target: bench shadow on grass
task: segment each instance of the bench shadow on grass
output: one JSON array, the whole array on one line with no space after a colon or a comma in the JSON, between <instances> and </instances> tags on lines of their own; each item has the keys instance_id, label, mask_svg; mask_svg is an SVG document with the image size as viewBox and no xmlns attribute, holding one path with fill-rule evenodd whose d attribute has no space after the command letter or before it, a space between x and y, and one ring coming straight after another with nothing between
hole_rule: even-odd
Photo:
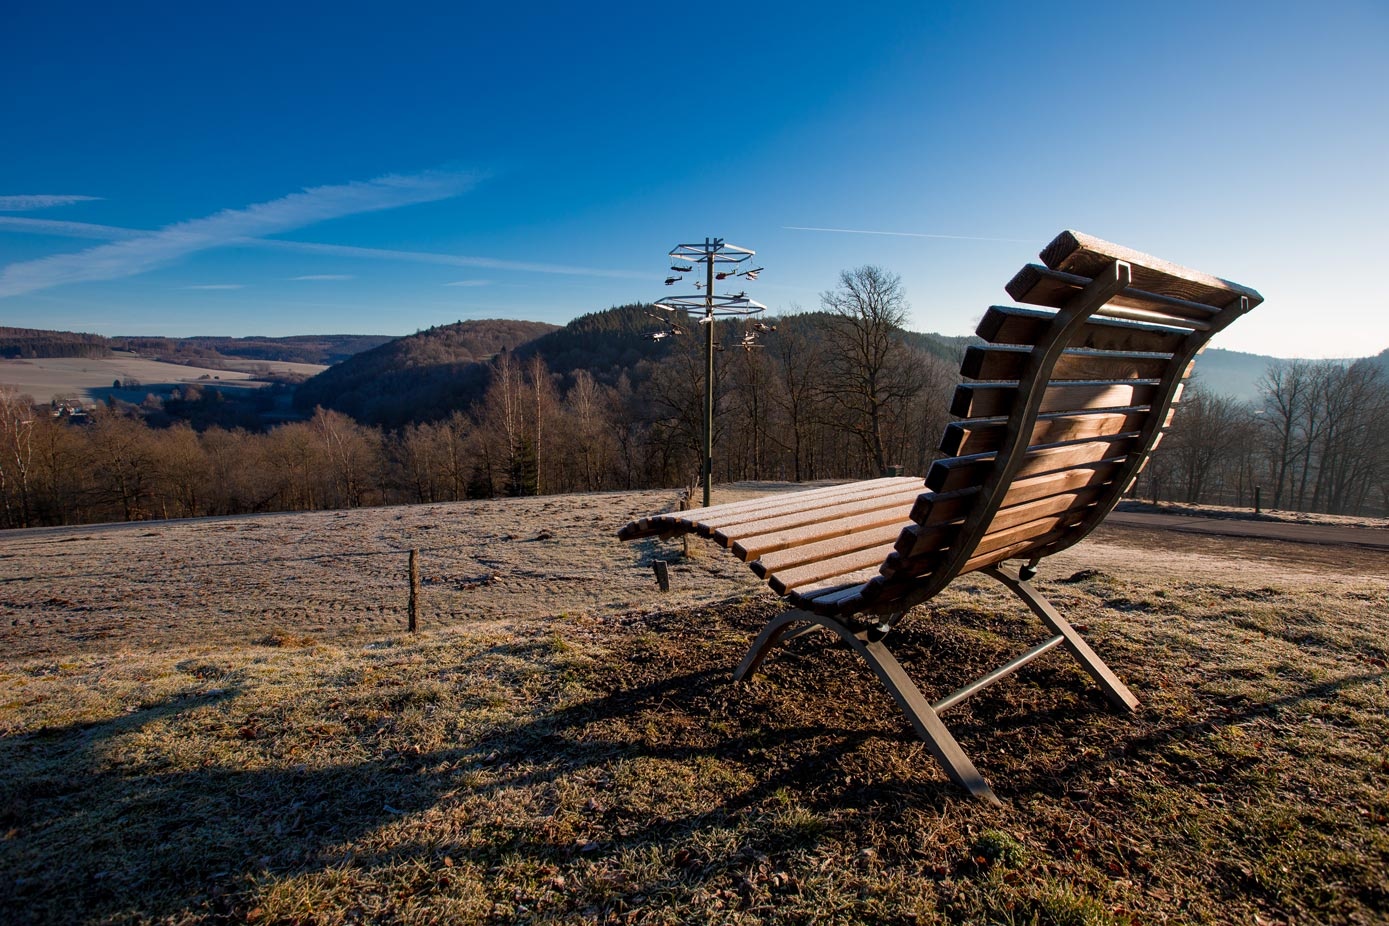
<instances>
[{"instance_id":1,"label":"bench shadow on grass","mask_svg":"<svg viewBox=\"0 0 1389 926\"><path fill-rule=\"evenodd\" d=\"M616 890L620 897L644 894L680 883L690 889L791 845L814 845L820 831L770 813L782 788L814 815L852 808L876 819L897 819L904 806L937 811L969 800L931 769L913 780L844 784L828 776L846 756L873 740L911 741L896 711L878 711L853 727L762 718L756 703L728 709L728 734L660 745L602 734L606 724L629 730L632 718L678 716L696 724L706 723L711 706L729 703L729 653L717 652L698 665L629 686L566 707L538 712L525 722L480 733L462 745L421 755L382 754L361 763L325 768L233 768L214 764L192 771L121 765L120 739L141 733L151 723L238 697L234 686L219 695L175 698L102 723L74 725L0 739L0 907L14 923L243 916L263 889L280 880L345 868L363 871L418 861L437 869L449 853L473 861L484 871L510 859L563 868L578 859L601 860L628 849L672 850L698 844L701 831L744 825L744 843L725 858L700 858ZM424 823L372 855L370 834L454 799L503 798L506 790L569 783L579 787L630 759L695 764L707 757L746 773L709 809L640 820L611 807L595 844L547 831L541 815L493 825L482 850L469 853L444 836L431 837ZM1285 703L1328 697L1341 687L1373 680L1357 676L1318 686L1275 703L1252 704L1203 725L1226 725ZM1188 726L1158 727L1121 747L1140 758L1190 734ZM965 717L955 730L967 744L987 742L997 731L989 717ZM1068 764L1063 771L1005 781L1007 794L1052 787L1057 778L1080 772ZM1082 726L1094 716L1058 713L1030 721ZM813 674L826 667L803 649L787 662ZM800 696L788 688L769 696L776 701ZM849 684L872 684L865 669L862 677Z\"/></svg>"},{"instance_id":2,"label":"bench shadow on grass","mask_svg":"<svg viewBox=\"0 0 1389 926\"><path fill-rule=\"evenodd\" d=\"M111 920L243 916L261 889L278 880L346 866L370 869L424 857L437 868L451 847L407 838L374 856L364 853L362 837L439 804L462 787L471 799L603 773L616 761L640 759L687 763L708 755L748 766L753 782L704 812L645 821L626 820L620 835L591 844L542 835L543 827L497 825L477 863L486 869L505 857L561 866L578 858L597 859L633 846L676 846L707 825L727 824L780 789L818 781L827 763L881 731L790 727L737 733L712 745L662 745L596 740L585 732L596 724L672 710L697 715L703 704L726 697L727 667L686 672L537 715L532 721L479 735L464 746L418 755L387 754L356 764L327 768L232 768L215 765L193 771L122 765L119 742L157 721L238 697L234 689L213 697L179 697L103 722L48 729L0 739L0 904L10 923L90 922ZM767 772L756 757L809 741L823 744ZM805 834L768 832L764 851ZM483 785L461 783L479 770L487 773ZM623 893L639 893L652 885L632 884ZM678 877L699 879L700 873L682 870ZM952 799L934 792L927 799Z\"/></svg>"}]
</instances>

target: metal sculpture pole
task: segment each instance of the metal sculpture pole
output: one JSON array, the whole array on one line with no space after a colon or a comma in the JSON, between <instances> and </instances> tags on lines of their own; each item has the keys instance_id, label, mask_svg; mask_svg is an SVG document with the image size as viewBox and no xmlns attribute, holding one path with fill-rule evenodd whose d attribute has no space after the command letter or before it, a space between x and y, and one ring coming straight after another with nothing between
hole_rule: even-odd
<instances>
[{"instance_id":1,"label":"metal sculpture pole","mask_svg":"<svg viewBox=\"0 0 1389 926\"><path fill-rule=\"evenodd\" d=\"M710 507L711 501L713 431L714 405L714 314L713 310L715 271L715 261L711 250L707 265L705 336L705 380L703 474L702 478L703 490L703 507ZM706 250L711 242L706 238Z\"/></svg>"},{"instance_id":2,"label":"metal sculpture pole","mask_svg":"<svg viewBox=\"0 0 1389 926\"><path fill-rule=\"evenodd\" d=\"M746 293L719 295L714 293L715 279L739 276L754 281L762 268L737 272L729 269L716 274L716 264L737 265L755 256L755 251L728 244L720 238L706 238L702 244L680 244L668 256L679 262L671 267L672 272L681 273L692 271L696 263L705 263L706 275L703 295L672 296L654 303L655 307L669 311L703 310L705 365L703 456L701 471L701 481L703 485L703 506L708 507L711 503L712 463L715 401L714 388L715 318L720 315L735 315L748 316L762 312L767 307L747 298ZM655 333L650 336L657 339L683 332L683 327L673 321L668 323L669 330ZM744 338L743 348L756 347L750 335ZM682 281L683 277L671 276L666 279L667 286Z\"/></svg>"}]
</instances>

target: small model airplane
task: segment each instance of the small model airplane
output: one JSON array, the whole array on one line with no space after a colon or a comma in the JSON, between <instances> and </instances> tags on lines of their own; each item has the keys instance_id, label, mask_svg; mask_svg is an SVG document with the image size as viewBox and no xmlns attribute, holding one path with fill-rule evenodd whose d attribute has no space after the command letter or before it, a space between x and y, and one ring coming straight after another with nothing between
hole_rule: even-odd
<instances>
[{"instance_id":1,"label":"small model airplane","mask_svg":"<svg viewBox=\"0 0 1389 926\"><path fill-rule=\"evenodd\" d=\"M694 285L696 289L701 289L704 287L704 283L700 281L695 281L693 285Z\"/></svg>"},{"instance_id":2,"label":"small model airplane","mask_svg":"<svg viewBox=\"0 0 1389 926\"><path fill-rule=\"evenodd\" d=\"M682 273L690 272L694 269L692 265L683 265L673 264L670 269L675 272Z\"/></svg>"},{"instance_id":3,"label":"small model airplane","mask_svg":"<svg viewBox=\"0 0 1389 926\"><path fill-rule=\"evenodd\" d=\"M741 272L740 274L750 280L756 280L759 273L765 268L761 267L756 268Z\"/></svg>"},{"instance_id":4,"label":"small model airplane","mask_svg":"<svg viewBox=\"0 0 1389 926\"><path fill-rule=\"evenodd\" d=\"M659 332L655 332L648 335L649 339L654 341L658 341L670 336L671 333L667 331L661 331Z\"/></svg>"},{"instance_id":5,"label":"small model airplane","mask_svg":"<svg viewBox=\"0 0 1389 926\"><path fill-rule=\"evenodd\" d=\"M752 327L759 332L773 332L777 330L775 325L767 325L766 323L759 321L752 322Z\"/></svg>"}]
</instances>

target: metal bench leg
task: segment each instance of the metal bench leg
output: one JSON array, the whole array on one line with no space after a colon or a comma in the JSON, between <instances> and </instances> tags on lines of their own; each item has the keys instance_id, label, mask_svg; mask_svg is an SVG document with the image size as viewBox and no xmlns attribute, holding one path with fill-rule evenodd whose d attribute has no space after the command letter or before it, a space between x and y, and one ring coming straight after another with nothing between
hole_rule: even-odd
<instances>
[{"instance_id":1,"label":"metal bench leg","mask_svg":"<svg viewBox=\"0 0 1389 926\"><path fill-rule=\"evenodd\" d=\"M1012 591L1053 631L1064 638L1063 643L1072 655L1092 677L1115 706L1122 710L1133 711L1140 702L1056 609L1040 595L1030 582L1030 578L1014 577L996 566L981 570Z\"/></svg>"},{"instance_id":2,"label":"metal bench leg","mask_svg":"<svg viewBox=\"0 0 1389 926\"><path fill-rule=\"evenodd\" d=\"M769 649L785 636L793 624L804 622L834 631L866 661L903 711L913 728L951 780L974 796L996 804L1001 803L935 711L900 664L879 639L870 639L866 632L856 633L836 620L792 609L772 619L759 635L735 672L735 681L742 681L754 673Z\"/></svg>"}]
</instances>

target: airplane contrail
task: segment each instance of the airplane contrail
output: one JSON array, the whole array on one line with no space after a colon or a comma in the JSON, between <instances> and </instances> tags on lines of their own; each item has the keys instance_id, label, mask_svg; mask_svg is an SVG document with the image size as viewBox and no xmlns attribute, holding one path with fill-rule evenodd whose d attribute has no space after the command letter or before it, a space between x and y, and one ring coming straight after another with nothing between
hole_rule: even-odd
<instances>
[{"instance_id":1,"label":"airplane contrail","mask_svg":"<svg viewBox=\"0 0 1389 926\"><path fill-rule=\"evenodd\" d=\"M1004 238L905 232L817 227L789 226L782 226L783 229L788 230L886 236L936 239L982 241L1012 243L1029 243L1027 239Z\"/></svg>"}]
</instances>

